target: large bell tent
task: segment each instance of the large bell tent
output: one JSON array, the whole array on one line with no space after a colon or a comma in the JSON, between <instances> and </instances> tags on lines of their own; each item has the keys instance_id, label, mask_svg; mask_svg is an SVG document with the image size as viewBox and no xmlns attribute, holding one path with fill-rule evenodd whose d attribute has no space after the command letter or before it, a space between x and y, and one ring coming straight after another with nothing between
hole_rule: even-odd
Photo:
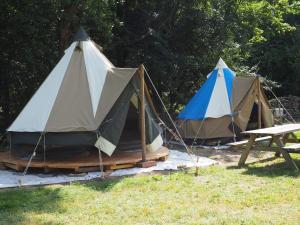
<instances>
[{"instance_id":1,"label":"large bell tent","mask_svg":"<svg viewBox=\"0 0 300 225\"><path fill-rule=\"evenodd\" d=\"M127 142L127 148L135 149L141 149L140 120L141 90L141 81L138 68L117 68L101 52L99 46L92 41L85 31L81 28L75 36L72 43L65 51L64 55L35 93L8 129L10 148L18 153L25 152L26 146L30 153L37 144L43 153L44 149L48 152L58 147L75 149L76 146L95 146L110 156L120 147L121 140ZM149 95L145 95L145 137L148 151L156 151L162 146L163 140L160 134L160 129L157 116ZM135 142L136 147L128 144Z\"/></svg>"}]
</instances>

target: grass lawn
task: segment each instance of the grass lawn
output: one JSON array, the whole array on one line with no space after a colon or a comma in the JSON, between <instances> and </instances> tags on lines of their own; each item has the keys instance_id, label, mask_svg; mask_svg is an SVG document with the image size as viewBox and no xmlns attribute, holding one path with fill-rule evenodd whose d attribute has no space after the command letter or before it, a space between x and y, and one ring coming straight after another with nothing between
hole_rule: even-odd
<instances>
[{"instance_id":1,"label":"grass lawn","mask_svg":"<svg viewBox=\"0 0 300 225\"><path fill-rule=\"evenodd\" d=\"M295 133L298 139L300 139L300 131L296 132Z\"/></svg>"},{"instance_id":2,"label":"grass lawn","mask_svg":"<svg viewBox=\"0 0 300 225\"><path fill-rule=\"evenodd\" d=\"M154 175L134 177L128 177L103 181L95 181L87 183L74 183L70 185L60 185L0 192L0 224L143 224L300 224L300 174L289 170L282 158L266 160L259 163L251 164L244 168L240 169L233 167L214 166L201 170L201 175L195 178L194 171L172 173L163 175ZM296 161L300 166L300 156Z\"/></svg>"}]
</instances>

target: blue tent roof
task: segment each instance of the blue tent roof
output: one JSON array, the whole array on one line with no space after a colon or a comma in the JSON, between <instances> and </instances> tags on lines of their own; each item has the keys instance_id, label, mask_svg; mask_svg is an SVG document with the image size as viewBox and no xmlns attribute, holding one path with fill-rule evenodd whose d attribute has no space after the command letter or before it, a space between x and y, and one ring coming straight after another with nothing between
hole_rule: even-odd
<instances>
[{"instance_id":1,"label":"blue tent roof","mask_svg":"<svg viewBox=\"0 0 300 225\"><path fill-rule=\"evenodd\" d=\"M233 71L229 69L222 59L220 59L216 67L208 76L208 78L202 86L192 98L178 116L179 119L202 120L209 117L215 118L230 114L231 114L231 104L232 86L235 75Z\"/></svg>"}]
</instances>

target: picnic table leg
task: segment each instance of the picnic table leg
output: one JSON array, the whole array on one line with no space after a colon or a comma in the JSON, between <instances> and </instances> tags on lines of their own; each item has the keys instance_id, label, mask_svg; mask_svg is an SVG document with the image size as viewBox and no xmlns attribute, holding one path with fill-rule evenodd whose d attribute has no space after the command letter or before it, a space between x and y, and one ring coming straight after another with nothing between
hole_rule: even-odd
<instances>
[{"instance_id":1,"label":"picnic table leg","mask_svg":"<svg viewBox=\"0 0 300 225\"><path fill-rule=\"evenodd\" d=\"M287 142L288 140L288 138L290 134L284 134L282 138L282 142L284 146ZM280 157L281 153L282 152L276 152L275 155L275 157ZM293 134L294 135L295 134L291 133L294 138Z\"/></svg>"},{"instance_id":2,"label":"picnic table leg","mask_svg":"<svg viewBox=\"0 0 300 225\"><path fill-rule=\"evenodd\" d=\"M243 151L238 163L239 168L240 167L244 165L249 154L250 150L251 150L254 143L257 135L255 134L251 134L250 137L249 141L246 147Z\"/></svg>"},{"instance_id":3,"label":"picnic table leg","mask_svg":"<svg viewBox=\"0 0 300 225\"><path fill-rule=\"evenodd\" d=\"M282 143L285 145L287 142L289 134L284 134L282 138Z\"/></svg>"},{"instance_id":4,"label":"picnic table leg","mask_svg":"<svg viewBox=\"0 0 300 225\"><path fill-rule=\"evenodd\" d=\"M299 170L299 169L296 164L291 157L289 153L285 150L282 148L286 145L284 143L280 138L280 136L275 136L274 138L275 142L280 148L281 153L289 166L297 171Z\"/></svg>"},{"instance_id":5,"label":"picnic table leg","mask_svg":"<svg viewBox=\"0 0 300 225\"><path fill-rule=\"evenodd\" d=\"M274 141L274 140L273 136L269 143L268 147L271 147Z\"/></svg>"},{"instance_id":6,"label":"picnic table leg","mask_svg":"<svg viewBox=\"0 0 300 225\"><path fill-rule=\"evenodd\" d=\"M272 145L274 142L274 138L272 135L272 138L269 143L268 147L272 147ZM280 151L275 153L275 157L280 157L280 153L281 155Z\"/></svg>"},{"instance_id":7,"label":"picnic table leg","mask_svg":"<svg viewBox=\"0 0 300 225\"><path fill-rule=\"evenodd\" d=\"M286 143L286 141L288 137L288 134L284 134L286 135L283 135L282 139L283 147ZM275 153L275 157L280 157L281 153L280 151ZM274 141L274 136L273 139ZM280 145L279 147L281 148Z\"/></svg>"}]
</instances>

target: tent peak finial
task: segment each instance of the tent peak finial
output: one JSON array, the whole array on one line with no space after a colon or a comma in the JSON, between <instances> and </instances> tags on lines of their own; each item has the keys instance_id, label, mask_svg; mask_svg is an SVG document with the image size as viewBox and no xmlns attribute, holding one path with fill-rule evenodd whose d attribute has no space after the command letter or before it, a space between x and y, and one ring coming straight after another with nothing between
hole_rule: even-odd
<instances>
[{"instance_id":1,"label":"tent peak finial","mask_svg":"<svg viewBox=\"0 0 300 225\"><path fill-rule=\"evenodd\" d=\"M89 35L88 35L82 26L80 26L78 30L73 37L73 41L75 42L76 41L86 41L90 39Z\"/></svg>"},{"instance_id":2,"label":"tent peak finial","mask_svg":"<svg viewBox=\"0 0 300 225\"><path fill-rule=\"evenodd\" d=\"M215 69L219 69L228 68L228 67L221 57L220 57L218 62L215 68Z\"/></svg>"}]
</instances>

